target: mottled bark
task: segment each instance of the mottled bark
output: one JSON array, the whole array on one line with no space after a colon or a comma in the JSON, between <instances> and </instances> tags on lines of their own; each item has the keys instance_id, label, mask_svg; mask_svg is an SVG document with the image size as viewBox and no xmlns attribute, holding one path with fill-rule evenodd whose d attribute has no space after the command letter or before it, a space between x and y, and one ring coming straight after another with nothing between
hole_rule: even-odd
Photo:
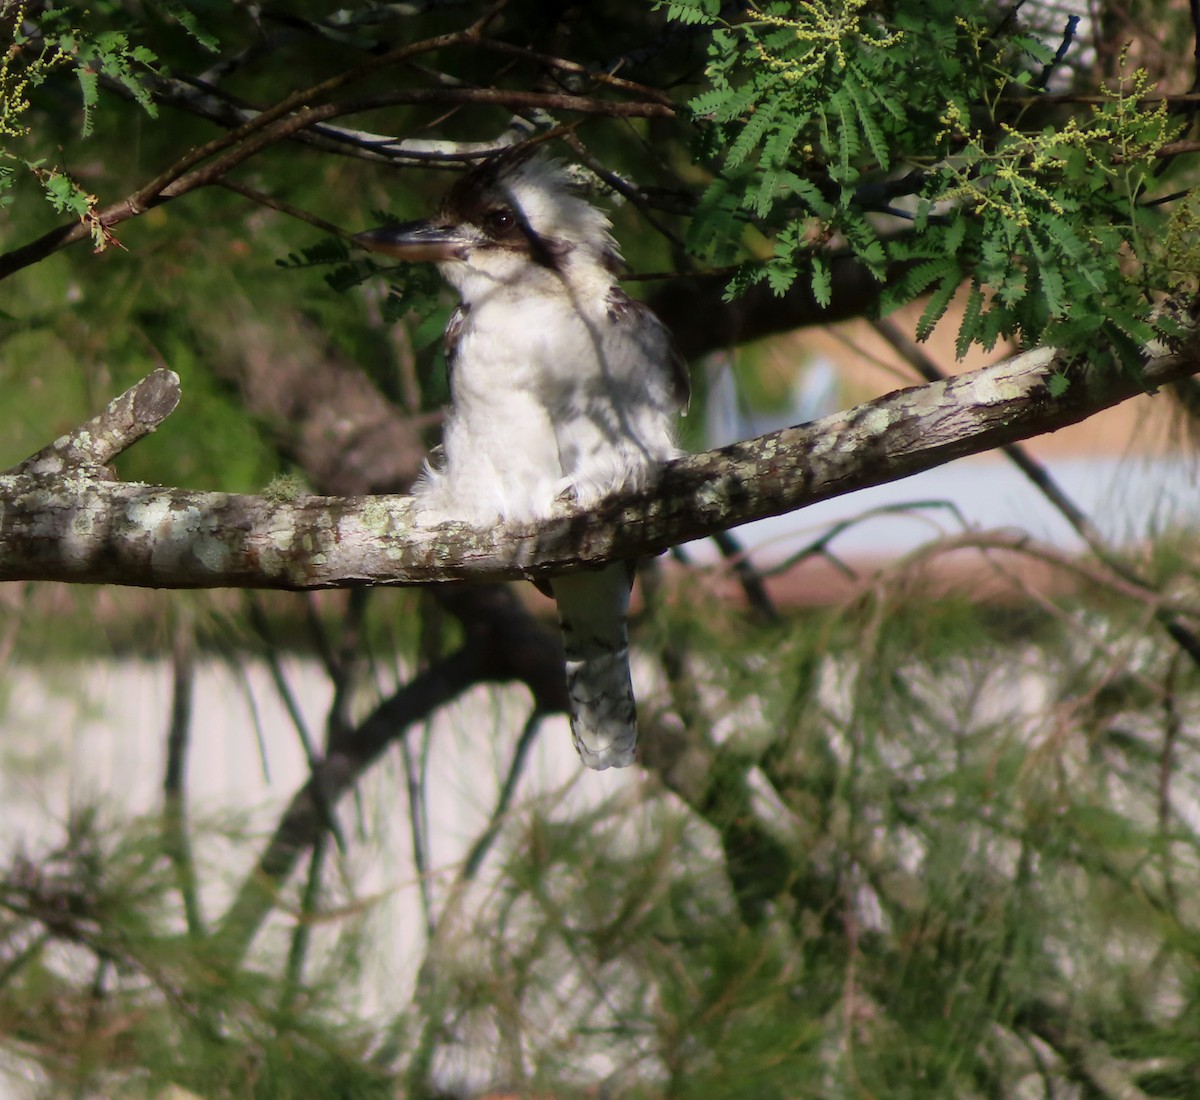
<instances>
[{"instance_id":1,"label":"mottled bark","mask_svg":"<svg viewBox=\"0 0 1200 1100\"><path fill-rule=\"evenodd\" d=\"M552 573L572 566L656 553L673 545L869 486L889 482L949 461L1074 423L1144 390L1200 371L1200 340L1193 338L1179 353L1150 355L1143 376L1064 360L1052 349L1037 349L986 368L924 386L901 390L817 421L679 460L666 466L659 482L643 492L617 494L590 514L568 508L538 526L472 530L452 523L434 529L414 526L411 497L304 497L288 500L118 483L93 477L87 464L53 477L19 473L0 477L0 580L38 579L160 587L314 588L361 584L415 584L454 579L491 580ZM1067 384L1058 396L1051 393L1052 374Z\"/></svg>"},{"instance_id":2,"label":"mottled bark","mask_svg":"<svg viewBox=\"0 0 1200 1100\"><path fill-rule=\"evenodd\" d=\"M62 436L15 467L11 472L50 479L70 472L112 478L106 464L142 437L153 432L177 406L180 398L179 378L173 371L158 369L115 399L97 416Z\"/></svg>"}]
</instances>

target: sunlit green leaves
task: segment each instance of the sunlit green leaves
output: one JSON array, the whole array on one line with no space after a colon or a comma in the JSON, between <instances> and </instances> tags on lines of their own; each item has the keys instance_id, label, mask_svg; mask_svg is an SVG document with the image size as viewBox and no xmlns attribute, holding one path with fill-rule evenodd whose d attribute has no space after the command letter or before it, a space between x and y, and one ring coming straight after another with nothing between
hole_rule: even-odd
<instances>
[{"instance_id":1,"label":"sunlit green leaves","mask_svg":"<svg viewBox=\"0 0 1200 1100\"><path fill-rule=\"evenodd\" d=\"M20 154L19 147L27 132L22 118L31 105L30 94L43 85L53 69L74 71L82 110L81 137L91 136L103 78L113 81L152 118L158 111L143 78L158 62L153 51L133 43L123 31L83 28L92 13L86 10L50 7L34 12L24 5L0 6L0 19L8 17L7 23L0 23L12 38L12 46L0 56L0 136L8 140L0 150L0 158L10 162L0 174L0 194L16 184L15 165L39 180L46 199L57 214L72 214L87 224L96 250L104 250L114 238L94 215L97 199L76 183L66 171Z\"/></svg>"},{"instance_id":2,"label":"sunlit green leaves","mask_svg":"<svg viewBox=\"0 0 1200 1100\"><path fill-rule=\"evenodd\" d=\"M737 262L748 224L769 237L775 248L742 265L730 287L733 294L763 279L780 295L799 277L822 303L830 292L825 250L848 250L883 282L885 311L928 295L917 331L926 338L965 288L956 347L961 356L974 344L1092 341L1103 322L1118 348L1137 346L1130 332L1154 333L1148 322L1154 294L1179 286L1185 264L1167 259L1156 228L1161 216L1143 201L1161 150L1176 134L1164 106L1140 106L1153 90L1139 72L1127 72L1120 94L1111 90L1086 114L1024 131L1007 95L1035 95L1043 67L1054 62L1056 51L1015 21L1007 39L979 12L942 0L908 8L889 19L857 2L816 1L767 5L736 25L714 27L706 72L709 86L689 103L718 171L699 207L689 240L692 249L717 265ZM685 5L694 19L714 13L699 3ZM1189 249L1180 232L1169 246L1178 255Z\"/></svg>"},{"instance_id":3,"label":"sunlit green leaves","mask_svg":"<svg viewBox=\"0 0 1200 1100\"><path fill-rule=\"evenodd\" d=\"M655 5L656 9L666 8L669 18L685 24L712 24L719 15L721 6L720 0L674 0L668 4L660 1Z\"/></svg>"},{"instance_id":4,"label":"sunlit green leaves","mask_svg":"<svg viewBox=\"0 0 1200 1100\"><path fill-rule=\"evenodd\" d=\"M56 212L73 214L81 219L87 217L95 200L65 175L55 172L40 173L47 198Z\"/></svg>"},{"instance_id":5,"label":"sunlit green leaves","mask_svg":"<svg viewBox=\"0 0 1200 1100\"><path fill-rule=\"evenodd\" d=\"M145 47L132 44L125 33L107 30L90 37L81 35L70 40L70 48L66 51L71 58L80 82L84 110L83 133L86 137L92 132L93 112L97 102L97 76L102 75L114 81L151 117L157 117L157 108L143 79L144 72L153 68L157 60L153 52Z\"/></svg>"}]
</instances>

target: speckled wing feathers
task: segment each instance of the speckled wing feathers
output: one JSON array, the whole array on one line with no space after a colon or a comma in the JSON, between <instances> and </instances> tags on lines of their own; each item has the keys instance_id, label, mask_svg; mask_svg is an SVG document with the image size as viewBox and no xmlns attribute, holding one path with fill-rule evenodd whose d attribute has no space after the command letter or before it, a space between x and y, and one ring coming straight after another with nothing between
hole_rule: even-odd
<instances>
[{"instance_id":1,"label":"speckled wing feathers","mask_svg":"<svg viewBox=\"0 0 1200 1100\"><path fill-rule=\"evenodd\" d=\"M565 652L571 728L574 744L584 764L596 770L632 765L637 743L636 707L630 673L626 617L633 574L632 563L618 562L596 571L581 571L550 579L551 588L557 602Z\"/></svg>"}]
</instances>

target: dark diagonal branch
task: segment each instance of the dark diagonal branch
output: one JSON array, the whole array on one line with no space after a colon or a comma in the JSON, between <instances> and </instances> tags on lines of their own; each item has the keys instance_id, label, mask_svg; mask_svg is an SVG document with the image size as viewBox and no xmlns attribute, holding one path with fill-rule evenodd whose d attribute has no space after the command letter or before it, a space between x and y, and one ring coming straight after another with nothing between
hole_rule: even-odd
<instances>
[{"instance_id":1,"label":"dark diagonal branch","mask_svg":"<svg viewBox=\"0 0 1200 1100\"><path fill-rule=\"evenodd\" d=\"M153 208L223 179L229 172L266 149L330 119L396 105L476 105L519 109L558 110L616 118L670 118L675 110L656 102L625 102L568 94L453 87L402 89L352 101L305 106L278 118L278 110L265 111L230 136L210 144L211 160L192 153L138 191L96 213L91 219L76 221L48 232L29 244L0 255L0 280L68 246L91 237L95 223L106 231Z\"/></svg>"},{"instance_id":2,"label":"dark diagonal branch","mask_svg":"<svg viewBox=\"0 0 1200 1100\"><path fill-rule=\"evenodd\" d=\"M253 939L261 923L274 907L276 894L303 854L324 831L326 818L321 805L334 806L390 743L404 736L412 726L480 681L476 649L468 645L417 675L359 726L354 737L332 750L292 800L260 858L254 873L247 878L216 932L218 942L230 955L239 956Z\"/></svg>"},{"instance_id":3,"label":"dark diagonal branch","mask_svg":"<svg viewBox=\"0 0 1200 1100\"><path fill-rule=\"evenodd\" d=\"M407 736L409 731L458 695L483 682L522 681L532 694L536 715L565 711L566 693L560 642L527 616L514 614L516 598L504 588L472 589L450 589L442 602L461 619L466 636L462 647L420 672L355 727L332 736L326 756L316 765L308 782L295 794L265 849L220 922L216 937L223 950L236 957L244 953L274 906L277 893L303 855L324 832L326 819L320 805L335 806L388 747Z\"/></svg>"},{"instance_id":4,"label":"dark diagonal branch","mask_svg":"<svg viewBox=\"0 0 1200 1100\"><path fill-rule=\"evenodd\" d=\"M730 274L722 273L665 280L646 300L673 333L683 356L691 361L714 351L814 324L829 324L868 313L892 278L882 283L853 256L830 256L831 300L827 305L816 301L808 281L799 278L783 296L776 295L764 280L730 302L726 300Z\"/></svg>"},{"instance_id":5,"label":"dark diagonal branch","mask_svg":"<svg viewBox=\"0 0 1200 1100\"><path fill-rule=\"evenodd\" d=\"M165 202L218 179L248 158L319 120L339 113L324 103L324 114L315 115L312 106L341 88L423 53L474 40L483 28L479 22L469 29L407 44L317 84L297 90L235 129L189 151L149 182L121 200L95 213L89 222L77 220L53 230L27 244L0 255L0 280L33 264L64 247L90 237L93 222L107 229Z\"/></svg>"}]
</instances>

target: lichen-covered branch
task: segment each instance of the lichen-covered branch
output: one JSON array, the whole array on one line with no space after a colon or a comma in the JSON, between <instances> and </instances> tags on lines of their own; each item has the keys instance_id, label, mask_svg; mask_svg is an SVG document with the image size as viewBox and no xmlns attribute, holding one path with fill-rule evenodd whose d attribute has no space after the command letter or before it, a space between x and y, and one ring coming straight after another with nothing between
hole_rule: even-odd
<instances>
[{"instance_id":1,"label":"lichen-covered branch","mask_svg":"<svg viewBox=\"0 0 1200 1100\"><path fill-rule=\"evenodd\" d=\"M174 371L159 368L116 398L99 414L84 424L61 437L15 467L13 473L49 477L61 475L69 471L102 471L113 458L156 429L177 406L180 398L180 379Z\"/></svg>"},{"instance_id":2,"label":"lichen-covered branch","mask_svg":"<svg viewBox=\"0 0 1200 1100\"><path fill-rule=\"evenodd\" d=\"M1149 355L1143 376L1064 359L1052 348L1040 348L959 377L896 392L817 421L679 460L666 466L659 482L642 492L617 494L589 514L568 507L537 527L501 527L476 531L453 523L435 528L414 526L411 497L300 497L290 500L118 483L71 471L56 478L18 473L0 478L0 580L37 579L159 587L315 588L361 584L416 584L458 579L491 580L549 573L571 567L660 552L670 546L866 487L893 481L952 460L1074 423L1136 394L1200 370L1200 339L1193 337L1178 352ZM1051 376L1066 381L1065 391L1052 394Z\"/></svg>"}]
</instances>

